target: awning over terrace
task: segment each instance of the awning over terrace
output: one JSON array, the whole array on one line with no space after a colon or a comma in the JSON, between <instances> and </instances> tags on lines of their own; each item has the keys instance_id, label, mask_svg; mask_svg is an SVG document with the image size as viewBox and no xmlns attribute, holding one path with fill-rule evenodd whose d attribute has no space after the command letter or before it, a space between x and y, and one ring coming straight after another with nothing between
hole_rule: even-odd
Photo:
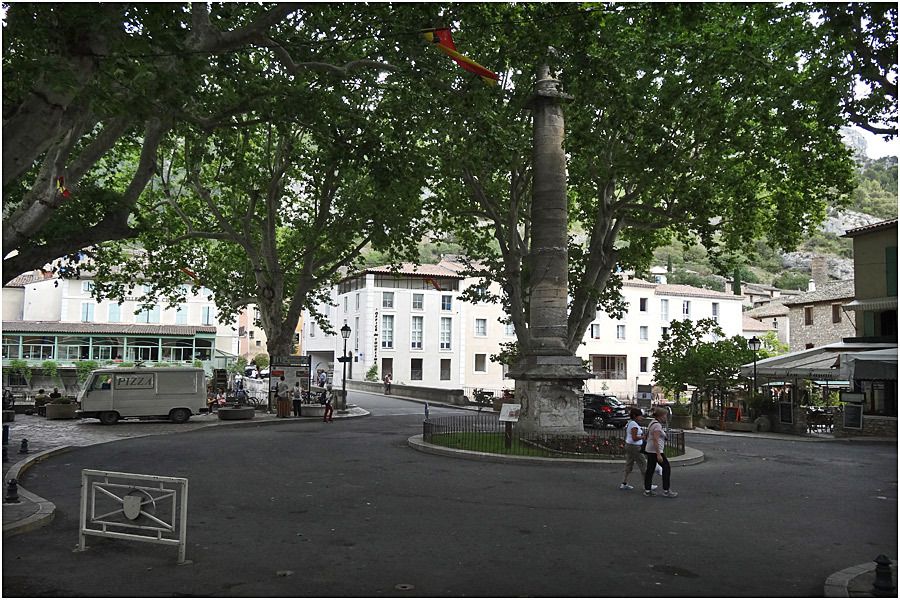
<instances>
[{"instance_id":1,"label":"awning over terrace","mask_svg":"<svg viewBox=\"0 0 900 600\"><path fill-rule=\"evenodd\" d=\"M846 380L850 375L848 361L852 361L853 365L866 363L863 369L870 368L869 363L882 365L887 361L888 365L883 373L890 374L889 366L891 355L893 367L892 376L884 378L897 380L897 344L881 343L841 342L821 347L803 350L757 361L756 368L758 377L767 378L798 378L831 381ZM754 363L749 363L741 367L741 374L748 377L752 376L754 371ZM859 364L857 355L862 356L864 360ZM879 355L870 355L871 352L879 352ZM873 370L880 367L870 366Z\"/></svg>"},{"instance_id":2,"label":"awning over terrace","mask_svg":"<svg viewBox=\"0 0 900 600\"><path fill-rule=\"evenodd\" d=\"M896 347L887 349L855 353L847 353L842 356L841 370L845 373L849 379L882 381L891 380L896 381L898 373L898 353Z\"/></svg>"}]
</instances>

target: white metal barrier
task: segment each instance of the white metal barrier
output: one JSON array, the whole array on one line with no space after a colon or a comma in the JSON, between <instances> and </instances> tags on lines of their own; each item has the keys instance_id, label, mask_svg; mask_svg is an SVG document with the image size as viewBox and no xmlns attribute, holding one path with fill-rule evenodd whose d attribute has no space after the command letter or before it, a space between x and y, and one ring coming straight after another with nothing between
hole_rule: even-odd
<instances>
[{"instance_id":1,"label":"white metal barrier","mask_svg":"<svg viewBox=\"0 0 900 600\"><path fill-rule=\"evenodd\" d=\"M85 551L85 536L89 535L178 546L178 564L185 564L187 520L188 479L182 478L83 469L82 474L79 543L78 550Z\"/></svg>"}]
</instances>

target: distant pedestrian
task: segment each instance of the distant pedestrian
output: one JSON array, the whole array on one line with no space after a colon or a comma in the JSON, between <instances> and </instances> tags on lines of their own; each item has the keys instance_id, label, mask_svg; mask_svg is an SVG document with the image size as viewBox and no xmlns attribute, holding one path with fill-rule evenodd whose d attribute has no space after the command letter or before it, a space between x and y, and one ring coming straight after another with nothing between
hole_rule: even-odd
<instances>
[{"instance_id":1,"label":"distant pedestrian","mask_svg":"<svg viewBox=\"0 0 900 600\"><path fill-rule=\"evenodd\" d=\"M46 416L46 405L50 400L49 396L45 392L45 391L42 387L38 392L34 399L34 405L37 411L38 416Z\"/></svg>"},{"instance_id":2,"label":"distant pedestrian","mask_svg":"<svg viewBox=\"0 0 900 600\"><path fill-rule=\"evenodd\" d=\"M62 394L59 391L57 387L54 387L52 392L49 395L50 401L55 402L62 398Z\"/></svg>"},{"instance_id":3,"label":"distant pedestrian","mask_svg":"<svg viewBox=\"0 0 900 600\"><path fill-rule=\"evenodd\" d=\"M276 409L277 417L286 417L290 416L290 392L289 387L285 380L285 378L282 374L279 378L276 390L276 400L277 404Z\"/></svg>"},{"instance_id":4,"label":"distant pedestrian","mask_svg":"<svg viewBox=\"0 0 900 600\"><path fill-rule=\"evenodd\" d=\"M671 468L669 462L664 453L667 435L661 424L666 422L668 417L668 410L664 407L658 406L653 409L654 420L649 425L646 433L647 437L646 452L648 464L644 476L644 496L655 496L651 486L652 480L657 464L661 465L662 471L663 497L676 498L678 493L670 489L670 482Z\"/></svg>"},{"instance_id":5,"label":"distant pedestrian","mask_svg":"<svg viewBox=\"0 0 900 600\"><path fill-rule=\"evenodd\" d=\"M317 379L317 383L319 387L325 387L327 383L327 375L325 371L324 370L320 370Z\"/></svg>"},{"instance_id":6,"label":"distant pedestrian","mask_svg":"<svg viewBox=\"0 0 900 600\"><path fill-rule=\"evenodd\" d=\"M297 417L301 417L302 393L299 382L296 382L292 392L293 416Z\"/></svg>"},{"instance_id":7,"label":"distant pedestrian","mask_svg":"<svg viewBox=\"0 0 900 600\"><path fill-rule=\"evenodd\" d=\"M333 390L331 385L327 385L327 393L325 397L325 409L323 419L324 422L333 422L333 413L332 398Z\"/></svg>"},{"instance_id":8,"label":"distant pedestrian","mask_svg":"<svg viewBox=\"0 0 900 600\"><path fill-rule=\"evenodd\" d=\"M384 393L386 394L390 394L391 392L391 373L386 373L383 379L384 385Z\"/></svg>"}]
</instances>

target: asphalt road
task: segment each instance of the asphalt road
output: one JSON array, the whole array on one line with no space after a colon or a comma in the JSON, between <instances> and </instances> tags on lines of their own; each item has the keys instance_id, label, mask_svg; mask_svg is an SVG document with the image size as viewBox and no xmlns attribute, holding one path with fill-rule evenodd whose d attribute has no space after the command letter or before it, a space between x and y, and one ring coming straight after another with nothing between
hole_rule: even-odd
<instances>
[{"instance_id":1,"label":"asphalt road","mask_svg":"<svg viewBox=\"0 0 900 600\"><path fill-rule=\"evenodd\" d=\"M800 442L690 434L686 443L706 453L704 464L674 470L672 487L682 494L676 499L642 497L638 491L618 491L619 466L576 467L485 463L419 453L407 447L406 438L421 432L422 405L355 392L350 400L371 411L370 417L328 424L317 422L207 429L173 436L150 436L79 449L45 461L27 472L23 486L57 504L57 517L48 527L3 541L3 596L201 596L284 597L505 596L569 597L576 596L822 596L824 580L833 572L897 551L897 449L896 445L835 442ZM175 548L90 537L87 552L77 554L80 472L83 468L186 477L190 480L187 557L194 564L177 566ZM432 407L432 414L453 411Z\"/></svg>"}]
</instances>

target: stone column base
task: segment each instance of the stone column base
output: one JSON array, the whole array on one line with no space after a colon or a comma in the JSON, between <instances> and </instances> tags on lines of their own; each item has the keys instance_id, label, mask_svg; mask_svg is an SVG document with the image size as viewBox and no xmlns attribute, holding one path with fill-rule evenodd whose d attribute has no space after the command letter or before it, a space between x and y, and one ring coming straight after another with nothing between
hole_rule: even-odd
<instances>
[{"instance_id":1,"label":"stone column base","mask_svg":"<svg viewBox=\"0 0 900 600\"><path fill-rule=\"evenodd\" d=\"M522 433L534 433L556 435L584 435L583 420L583 403L582 380L549 380L526 379L516 381L515 394L516 402L522 404L522 409L515 429Z\"/></svg>"}]
</instances>

